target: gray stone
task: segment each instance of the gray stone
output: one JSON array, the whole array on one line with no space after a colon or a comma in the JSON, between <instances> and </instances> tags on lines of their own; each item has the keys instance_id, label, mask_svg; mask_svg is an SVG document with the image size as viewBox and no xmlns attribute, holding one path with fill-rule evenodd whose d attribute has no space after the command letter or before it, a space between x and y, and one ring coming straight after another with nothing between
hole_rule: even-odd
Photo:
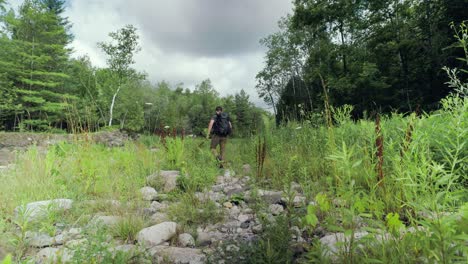
<instances>
[{"instance_id":1,"label":"gray stone","mask_svg":"<svg viewBox=\"0 0 468 264\"><path fill-rule=\"evenodd\" d=\"M234 220L238 220L238 217L241 211L240 210L237 206L233 206L232 208L228 210L228 212L230 219Z\"/></svg>"},{"instance_id":2,"label":"gray stone","mask_svg":"<svg viewBox=\"0 0 468 264\"><path fill-rule=\"evenodd\" d=\"M15 217L18 218L22 214L24 215L20 217L26 217L27 221L35 221L47 216L47 215L51 210L54 211L67 210L71 209L74 200L68 199L53 199L55 200L50 200L28 203L25 207L21 206L16 207L15 212Z\"/></svg>"},{"instance_id":3,"label":"gray stone","mask_svg":"<svg viewBox=\"0 0 468 264\"><path fill-rule=\"evenodd\" d=\"M201 232L197 232L197 245L202 247L210 245L212 242L212 235L211 237L210 233Z\"/></svg>"},{"instance_id":4,"label":"gray stone","mask_svg":"<svg viewBox=\"0 0 468 264\"><path fill-rule=\"evenodd\" d=\"M161 211L166 211L168 209L168 205L164 203L156 202L158 201L153 201L151 204L151 208L153 208L156 212Z\"/></svg>"},{"instance_id":5,"label":"gray stone","mask_svg":"<svg viewBox=\"0 0 468 264\"><path fill-rule=\"evenodd\" d=\"M65 263L71 261L73 254L70 250L64 248L58 249L60 248L53 248L49 247L41 250L36 254L36 263L40 264L45 263Z\"/></svg>"},{"instance_id":6,"label":"gray stone","mask_svg":"<svg viewBox=\"0 0 468 264\"><path fill-rule=\"evenodd\" d=\"M242 193L244 192L244 188L240 185L238 184L234 184L236 185L229 185L223 188L223 192L228 196L230 196L236 194Z\"/></svg>"},{"instance_id":7,"label":"gray stone","mask_svg":"<svg viewBox=\"0 0 468 264\"><path fill-rule=\"evenodd\" d=\"M68 235L73 238L80 236L82 232L82 229L80 228L72 228L68 231Z\"/></svg>"},{"instance_id":8,"label":"gray stone","mask_svg":"<svg viewBox=\"0 0 468 264\"><path fill-rule=\"evenodd\" d=\"M169 192L173 190L177 187L177 178L180 174L180 172L178 171L164 171L162 170L155 174L151 175L147 177L147 181L150 185L155 186L162 184L163 190L165 192Z\"/></svg>"},{"instance_id":9,"label":"gray stone","mask_svg":"<svg viewBox=\"0 0 468 264\"><path fill-rule=\"evenodd\" d=\"M151 216L151 221L153 224L157 224L168 221L169 219L168 215L165 213L157 212Z\"/></svg>"},{"instance_id":10,"label":"gray stone","mask_svg":"<svg viewBox=\"0 0 468 264\"><path fill-rule=\"evenodd\" d=\"M182 247L194 247L195 245L195 241L192 235L187 233L183 233L178 236L178 245Z\"/></svg>"},{"instance_id":11,"label":"gray stone","mask_svg":"<svg viewBox=\"0 0 468 264\"><path fill-rule=\"evenodd\" d=\"M73 240L66 242L65 246L68 248L77 248L81 247L89 242L88 241L88 240L84 238L83 239Z\"/></svg>"},{"instance_id":12,"label":"gray stone","mask_svg":"<svg viewBox=\"0 0 468 264\"><path fill-rule=\"evenodd\" d=\"M336 244L339 242L344 243L342 242L349 241L351 237L345 237L344 233L336 233L334 234L328 235L321 238L320 241L324 246L328 247L329 251L330 254L337 253L339 249ZM354 235L354 240L358 240L363 237L368 235L368 232L364 231L362 232L355 232Z\"/></svg>"},{"instance_id":13,"label":"gray stone","mask_svg":"<svg viewBox=\"0 0 468 264\"><path fill-rule=\"evenodd\" d=\"M48 235L49 234L32 232L27 232L26 235L27 240L29 241L29 245L33 247L40 248L48 247L50 246L54 246L55 244L55 239Z\"/></svg>"},{"instance_id":14,"label":"gray stone","mask_svg":"<svg viewBox=\"0 0 468 264\"><path fill-rule=\"evenodd\" d=\"M223 191L223 189L229 185L225 184L219 184L217 185L213 185L211 188L213 192L219 192Z\"/></svg>"},{"instance_id":15,"label":"gray stone","mask_svg":"<svg viewBox=\"0 0 468 264\"><path fill-rule=\"evenodd\" d=\"M269 207L269 211L275 216L280 215L284 210L283 206L279 204L271 204Z\"/></svg>"},{"instance_id":16,"label":"gray stone","mask_svg":"<svg viewBox=\"0 0 468 264\"><path fill-rule=\"evenodd\" d=\"M235 172L231 170L227 169L224 171L224 175L222 175L226 178L232 177L235 176Z\"/></svg>"},{"instance_id":17,"label":"gray stone","mask_svg":"<svg viewBox=\"0 0 468 264\"><path fill-rule=\"evenodd\" d=\"M209 198L211 201L218 202L227 198L226 197L224 194L218 192L214 192L210 191L209 194Z\"/></svg>"},{"instance_id":18,"label":"gray stone","mask_svg":"<svg viewBox=\"0 0 468 264\"><path fill-rule=\"evenodd\" d=\"M217 176L216 183L217 184L224 184L225 183L225 179L224 176Z\"/></svg>"},{"instance_id":19,"label":"gray stone","mask_svg":"<svg viewBox=\"0 0 468 264\"><path fill-rule=\"evenodd\" d=\"M156 263L163 263L166 258L172 263L177 264L201 264L205 263L206 259L205 255L203 254L201 250L197 249L185 248L181 248L165 246L157 246L150 249L150 253L155 259Z\"/></svg>"},{"instance_id":20,"label":"gray stone","mask_svg":"<svg viewBox=\"0 0 468 264\"><path fill-rule=\"evenodd\" d=\"M146 228L142 230L137 234L137 238L138 242L146 247L150 247L159 245L171 239L176 233L177 224L174 222L165 222Z\"/></svg>"},{"instance_id":21,"label":"gray stone","mask_svg":"<svg viewBox=\"0 0 468 264\"><path fill-rule=\"evenodd\" d=\"M131 244L123 244L125 245L120 245L113 247L109 248L109 252L113 253L114 258L115 256L118 252L127 253L125 254L131 253L135 251L137 247L135 245Z\"/></svg>"},{"instance_id":22,"label":"gray stone","mask_svg":"<svg viewBox=\"0 0 468 264\"><path fill-rule=\"evenodd\" d=\"M107 227L111 227L116 225L118 222L122 220L122 217L118 216L95 216L91 222L91 224L96 225L102 225Z\"/></svg>"},{"instance_id":23,"label":"gray stone","mask_svg":"<svg viewBox=\"0 0 468 264\"><path fill-rule=\"evenodd\" d=\"M281 200L283 193L284 192L278 191L265 191L259 190L259 193L263 200L268 203L271 204L279 203Z\"/></svg>"},{"instance_id":24,"label":"gray stone","mask_svg":"<svg viewBox=\"0 0 468 264\"><path fill-rule=\"evenodd\" d=\"M247 221L253 219L253 215L245 214L241 214L237 217L237 221L238 220L242 223Z\"/></svg>"},{"instance_id":25,"label":"gray stone","mask_svg":"<svg viewBox=\"0 0 468 264\"><path fill-rule=\"evenodd\" d=\"M252 231L254 234L258 234L262 232L263 231L263 227L260 223L259 225L253 226Z\"/></svg>"},{"instance_id":26,"label":"gray stone","mask_svg":"<svg viewBox=\"0 0 468 264\"><path fill-rule=\"evenodd\" d=\"M246 222L242 222L240 226L240 228L245 229L249 228L250 226L250 221L244 221Z\"/></svg>"},{"instance_id":27,"label":"gray stone","mask_svg":"<svg viewBox=\"0 0 468 264\"><path fill-rule=\"evenodd\" d=\"M140 192L142 196L143 200L147 201L151 201L156 200L158 194L156 190L154 188L150 187L147 186L140 189Z\"/></svg>"},{"instance_id":28,"label":"gray stone","mask_svg":"<svg viewBox=\"0 0 468 264\"><path fill-rule=\"evenodd\" d=\"M223 203L223 205L224 207L229 209L233 207L233 204L230 202L227 202Z\"/></svg>"}]
</instances>

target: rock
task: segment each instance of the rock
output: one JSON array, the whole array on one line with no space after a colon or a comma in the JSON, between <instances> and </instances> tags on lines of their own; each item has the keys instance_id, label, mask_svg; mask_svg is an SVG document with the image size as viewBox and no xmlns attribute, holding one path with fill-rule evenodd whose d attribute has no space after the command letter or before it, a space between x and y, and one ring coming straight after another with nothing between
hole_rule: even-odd
<instances>
[{"instance_id":1,"label":"rock","mask_svg":"<svg viewBox=\"0 0 468 264\"><path fill-rule=\"evenodd\" d=\"M223 194L218 192L214 192L210 191L209 194L209 199L212 201L217 202L225 199L227 197Z\"/></svg>"},{"instance_id":2,"label":"rock","mask_svg":"<svg viewBox=\"0 0 468 264\"><path fill-rule=\"evenodd\" d=\"M213 185L211 188L213 192L220 192L224 190L224 188L228 186L227 184L219 184L217 185Z\"/></svg>"},{"instance_id":3,"label":"rock","mask_svg":"<svg viewBox=\"0 0 468 264\"><path fill-rule=\"evenodd\" d=\"M269 211L275 216L276 216L282 213L284 210L283 206L279 204L271 204L269 207Z\"/></svg>"},{"instance_id":4,"label":"rock","mask_svg":"<svg viewBox=\"0 0 468 264\"><path fill-rule=\"evenodd\" d=\"M56 200L37 201L39 202L28 203L25 207L21 206L16 207L15 212L15 218L22 217L22 216L26 217L28 221L36 221L42 218L47 216L48 212L53 211L67 210L71 209L74 200L68 199L54 199Z\"/></svg>"},{"instance_id":5,"label":"rock","mask_svg":"<svg viewBox=\"0 0 468 264\"><path fill-rule=\"evenodd\" d=\"M292 204L293 202L293 206L297 208L305 206L306 202L306 197L297 195L293 198ZM288 204L288 200L286 198L282 198L282 202L286 204Z\"/></svg>"},{"instance_id":6,"label":"rock","mask_svg":"<svg viewBox=\"0 0 468 264\"><path fill-rule=\"evenodd\" d=\"M151 201L156 200L158 194L156 190L154 188L150 187L147 186L140 189L140 192L142 196L143 200L147 201Z\"/></svg>"},{"instance_id":7,"label":"rock","mask_svg":"<svg viewBox=\"0 0 468 264\"><path fill-rule=\"evenodd\" d=\"M164 203L156 202L158 201L153 201L151 204L151 208L155 209L156 212L161 211L166 211L168 209L168 205Z\"/></svg>"},{"instance_id":8,"label":"rock","mask_svg":"<svg viewBox=\"0 0 468 264\"><path fill-rule=\"evenodd\" d=\"M203 254L201 250L197 249L185 248L181 248L165 246L157 246L150 249L150 253L155 259L155 263L167 263L163 260L168 259L170 263L179 264L201 264L205 263L206 259L205 255Z\"/></svg>"},{"instance_id":9,"label":"rock","mask_svg":"<svg viewBox=\"0 0 468 264\"><path fill-rule=\"evenodd\" d=\"M224 184L225 183L225 179L224 176L217 176L216 183L217 184Z\"/></svg>"},{"instance_id":10,"label":"rock","mask_svg":"<svg viewBox=\"0 0 468 264\"><path fill-rule=\"evenodd\" d=\"M233 207L233 204L230 202L227 202L223 203L223 205L224 207L229 209Z\"/></svg>"},{"instance_id":11,"label":"rock","mask_svg":"<svg viewBox=\"0 0 468 264\"><path fill-rule=\"evenodd\" d=\"M164 171L162 170L155 174L151 175L147 177L147 183L152 186L157 186L162 185L163 191L165 192L169 192L173 190L177 187L177 177L181 175L179 171Z\"/></svg>"},{"instance_id":12,"label":"rock","mask_svg":"<svg viewBox=\"0 0 468 264\"><path fill-rule=\"evenodd\" d=\"M63 245L66 241L68 237L68 235L65 231L64 233L58 235L53 238L54 240L54 244L52 245Z\"/></svg>"},{"instance_id":13,"label":"rock","mask_svg":"<svg viewBox=\"0 0 468 264\"><path fill-rule=\"evenodd\" d=\"M259 194L266 203L272 204L279 203L281 200L283 193L284 192L278 191L267 191L259 190Z\"/></svg>"},{"instance_id":14,"label":"rock","mask_svg":"<svg viewBox=\"0 0 468 264\"><path fill-rule=\"evenodd\" d=\"M178 245L182 247L194 247L195 245L195 241L192 235L187 233L183 233L178 236Z\"/></svg>"},{"instance_id":15,"label":"rock","mask_svg":"<svg viewBox=\"0 0 468 264\"><path fill-rule=\"evenodd\" d=\"M233 206L232 208L228 210L229 218L233 220L238 220L238 217L240 213L240 210L237 206Z\"/></svg>"},{"instance_id":16,"label":"rock","mask_svg":"<svg viewBox=\"0 0 468 264\"><path fill-rule=\"evenodd\" d=\"M201 232L197 232L197 245L201 247L207 246L211 244L212 242L212 235L211 237L210 233Z\"/></svg>"},{"instance_id":17,"label":"rock","mask_svg":"<svg viewBox=\"0 0 468 264\"><path fill-rule=\"evenodd\" d=\"M65 263L71 261L73 254L70 250L64 248L58 249L60 248L53 248L49 247L41 250L36 254L36 263L40 264L45 263L57 263L60 259L61 263Z\"/></svg>"},{"instance_id":18,"label":"rock","mask_svg":"<svg viewBox=\"0 0 468 264\"><path fill-rule=\"evenodd\" d=\"M345 236L344 233L336 233L334 234L328 235L321 238L320 241L324 246L328 247L329 251L328 251L331 256L333 253L337 253L339 249L338 248L336 244L339 242L343 243L346 241L349 241L350 237L347 237L345 241ZM354 235L354 239L357 240L369 234L365 231L362 232L355 232Z\"/></svg>"},{"instance_id":19,"label":"rock","mask_svg":"<svg viewBox=\"0 0 468 264\"><path fill-rule=\"evenodd\" d=\"M245 229L249 228L250 226L250 221L244 221L246 222L242 222L240 226L240 228Z\"/></svg>"},{"instance_id":20,"label":"rock","mask_svg":"<svg viewBox=\"0 0 468 264\"><path fill-rule=\"evenodd\" d=\"M252 231L254 234L258 234L262 232L263 231L263 227L260 223L259 225L253 226Z\"/></svg>"},{"instance_id":21,"label":"rock","mask_svg":"<svg viewBox=\"0 0 468 264\"><path fill-rule=\"evenodd\" d=\"M33 247L40 248L49 247L55 245L55 239L48 235L49 234L32 232L27 232L26 235L26 237L29 241L29 245Z\"/></svg>"},{"instance_id":22,"label":"rock","mask_svg":"<svg viewBox=\"0 0 468 264\"><path fill-rule=\"evenodd\" d=\"M242 171L244 175L250 175L251 173L251 166L248 164L244 164L242 167Z\"/></svg>"},{"instance_id":23,"label":"rock","mask_svg":"<svg viewBox=\"0 0 468 264\"><path fill-rule=\"evenodd\" d=\"M240 185L238 184L234 184L236 185L229 185L223 188L223 192L228 196L235 194L243 193L244 192L244 188Z\"/></svg>"},{"instance_id":24,"label":"rock","mask_svg":"<svg viewBox=\"0 0 468 264\"><path fill-rule=\"evenodd\" d=\"M235 176L235 172L231 170L227 169L224 171L224 175L222 175L226 178L229 178Z\"/></svg>"},{"instance_id":25,"label":"rock","mask_svg":"<svg viewBox=\"0 0 468 264\"><path fill-rule=\"evenodd\" d=\"M137 239L139 243L144 245L145 247L149 247L156 246L171 239L176 233L177 224L174 222L165 222L146 228L142 229L137 235Z\"/></svg>"},{"instance_id":26,"label":"rock","mask_svg":"<svg viewBox=\"0 0 468 264\"><path fill-rule=\"evenodd\" d=\"M151 216L151 221L153 224L157 224L168 221L169 219L168 215L165 213L157 212Z\"/></svg>"},{"instance_id":27,"label":"rock","mask_svg":"<svg viewBox=\"0 0 468 264\"><path fill-rule=\"evenodd\" d=\"M242 224L238 221L236 220L234 221L230 221L223 224L222 223L221 230L221 231L225 233L234 233L241 225Z\"/></svg>"},{"instance_id":28,"label":"rock","mask_svg":"<svg viewBox=\"0 0 468 264\"><path fill-rule=\"evenodd\" d=\"M296 182L291 182L291 189L298 193L301 193L302 192L302 188L301 185Z\"/></svg>"},{"instance_id":29,"label":"rock","mask_svg":"<svg viewBox=\"0 0 468 264\"><path fill-rule=\"evenodd\" d=\"M132 244L123 244L125 245L120 245L113 247L109 248L109 253L110 251L113 255L113 257L115 257L117 253L121 252L122 253L128 254L136 251L136 246Z\"/></svg>"},{"instance_id":30,"label":"rock","mask_svg":"<svg viewBox=\"0 0 468 264\"><path fill-rule=\"evenodd\" d=\"M89 242L88 241L88 240L84 238L82 239L68 241L65 245L67 248L77 248L81 247Z\"/></svg>"},{"instance_id":31,"label":"rock","mask_svg":"<svg viewBox=\"0 0 468 264\"><path fill-rule=\"evenodd\" d=\"M118 216L95 216L91 222L91 224L96 225L100 225L104 226L109 227L115 226L118 222L122 220L122 217Z\"/></svg>"},{"instance_id":32,"label":"rock","mask_svg":"<svg viewBox=\"0 0 468 264\"><path fill-rule=\"evenodd\" d=\"M80 236L82 232L82 229L80 228L72 228L68 231L68 235L72 238L75 238Z\"/></svg>"},{"instance_id":33,"label":"rock","mask_svg":"<svg viewBox=\"0 0 468 264\"><path fill-rule=\"evenodd\" d=\"M253 219L253 215L244 214L240 214L237 218L237 220L238 220L242 223L250 220Z\"/></svg>"}]
</instances>

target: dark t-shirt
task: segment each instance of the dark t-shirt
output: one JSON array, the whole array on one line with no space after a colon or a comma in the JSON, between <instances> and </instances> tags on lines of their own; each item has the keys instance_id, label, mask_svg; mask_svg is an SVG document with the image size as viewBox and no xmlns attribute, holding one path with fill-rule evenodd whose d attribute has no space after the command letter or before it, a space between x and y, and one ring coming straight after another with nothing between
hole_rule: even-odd
<instances>
[{"instance_id":1,"label":"dark t-shirt","mask_svg":"<svg viewBox=\"0 0 468 264\"><path fill-rule=\"evenodd\" d=\"M211 132L212 135L216 129L217 124L216 121L218 117L218 115L216 114L212 116L211 120L215 121L212 128L210 132ZM229 123L230 123L230 118L228 114L226 112L227 117L228 118L226 118Z\"/></svg>"}]
</instances>

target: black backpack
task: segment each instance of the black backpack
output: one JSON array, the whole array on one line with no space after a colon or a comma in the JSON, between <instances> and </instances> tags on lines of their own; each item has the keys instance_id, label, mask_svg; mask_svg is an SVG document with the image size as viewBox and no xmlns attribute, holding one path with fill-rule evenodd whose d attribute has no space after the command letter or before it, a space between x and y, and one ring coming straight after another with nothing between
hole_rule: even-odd
<instances>
[{"instance_id":1,"label":"black backpack","mask_svg":"<svg viewBox=\"0 0 468 264\"><path fill-rule=\"evenodd\" d=\"M229 124L229 118L228 114L223 112L219 115L216 115L216 119L214 125L214 133L217 135L222 136L226 136L230 134L231 132L231 128Z\"/></svg>"}]
</instances>

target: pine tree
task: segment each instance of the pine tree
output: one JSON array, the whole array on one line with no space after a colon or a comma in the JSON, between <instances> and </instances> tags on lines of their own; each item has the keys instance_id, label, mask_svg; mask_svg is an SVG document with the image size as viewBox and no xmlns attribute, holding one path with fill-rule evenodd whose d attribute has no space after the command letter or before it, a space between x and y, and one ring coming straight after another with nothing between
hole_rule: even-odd
<instances>
[{"instance_id":1,"label":"pine tree","mask_svg":"<svg viewBox=\"0 0 468 264\"><path fill-rule=\"evenodd\" d=\"M26 0L20 8L17 16L10 11L5 20L7 33L12 37L8 38L4 37L3 42L8 43L5 50L9 55L0 59L0 67L4 67L1 71L6 73L6 78L12 85L11 91L14 95L16 105L20 107L22 111L16 112L14 119L20 119L21 127L30 130L46 130L53 126L61 125L64 121L64 111L67 107L68 103L76 98L68 93L63 84L70 77L63 72L69 56L69 51L65 47L70 40L64 27L60 23L59 18L55 12L48 9L40 1Z\"/></svg>"}]
</instances>

